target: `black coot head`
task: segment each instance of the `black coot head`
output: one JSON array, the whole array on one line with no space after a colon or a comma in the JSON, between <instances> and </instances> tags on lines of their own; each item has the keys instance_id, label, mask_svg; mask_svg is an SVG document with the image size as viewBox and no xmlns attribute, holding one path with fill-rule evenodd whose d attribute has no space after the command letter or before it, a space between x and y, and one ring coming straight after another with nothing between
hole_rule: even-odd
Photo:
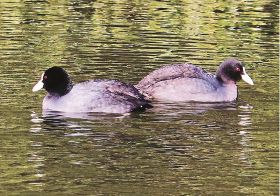
<instances>
[{"instance_id":1,"label":"black coot head","mask_svg":"<svg viewBox=\"0 0 280 196\"><path fill-rule=\"evenodd\" d=\"M73 86L70 78L66 71L60 67L55 67L57 66L47 69L42 76L40 81L33 87L33 91L36 91L42 89L40 88L45 88L46 91L52 95L62 96L68 93L72 88L72 86Z\"/></svg>"},{"instance_id":2,"label":"black coot head","mask_svg":"<svg viewBox=\"0 0 280 196\"><path fill-rule=\"evenodd\" d=\"M252 80L247 74L245 71L245 69L240 61L232 58L224 61L219 67L216 73L217 79L223 82L224 83L235 83L240 80L242 79L246 82L252 85L253 85L253 81Z\"/></svg>"}]
</instances>

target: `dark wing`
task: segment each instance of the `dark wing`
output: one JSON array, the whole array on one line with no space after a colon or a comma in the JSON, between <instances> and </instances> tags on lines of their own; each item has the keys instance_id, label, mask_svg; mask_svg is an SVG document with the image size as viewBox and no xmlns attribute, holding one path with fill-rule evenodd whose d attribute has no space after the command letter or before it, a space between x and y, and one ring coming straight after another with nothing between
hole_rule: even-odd
<instances>
[{"instance_id":1,"label":"dark wing","mask_svg":"<svg viewBox=\"0 0 280 196\"><path fill-rule=\"evenodd\" d=\"M215 77L213 75L209 74L201 68L198 67L191 64L173 64L175 65L170 65L164 66L156 70L155 70L141 80L136 86L137 89L141 89L141 91L145 91L145 89L147 89L155 85L159 82L175 79L182 78L193 78L202 79L204 80Z\"/></svg>"},{"instance_id":2,"label":"dark wing","mask_svg":"<svg viewBox=\"0 0 280 196\"><path fill-rule=\"evenodd\" d=\"M116 80L102 80L106 83L105 87L106 89L111 95L114 100L120 102L118 103L123 103L127 105L130 105L132 110L143 109L152 107L149 103L144 97L133 85L127 84L123 82Z\"/></svg>"}]
</instances>

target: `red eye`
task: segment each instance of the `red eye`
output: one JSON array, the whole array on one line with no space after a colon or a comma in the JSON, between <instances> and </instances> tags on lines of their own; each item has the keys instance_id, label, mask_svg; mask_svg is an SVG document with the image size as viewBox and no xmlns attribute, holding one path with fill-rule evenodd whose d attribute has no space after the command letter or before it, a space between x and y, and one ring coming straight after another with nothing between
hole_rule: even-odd
<instances>
[{"instance_id":1,"label":"red eye","mask_svg":"<svg viewBox=\"0 0 280 196\"><path fill-rule=\"evenodd\" d=\"M235 72L240 72L241 71L239 67L235 67Z\"/></svg>"},{"instance_id":2,"label":"red eye","mask_svg":"<svg viewBox=\"0 0 280 196\"><path fill-rule=\"evenodd\" d=\"M47 76L44 76L43 79L46 80L47 78Z\"/></svg>"}]
</instances>

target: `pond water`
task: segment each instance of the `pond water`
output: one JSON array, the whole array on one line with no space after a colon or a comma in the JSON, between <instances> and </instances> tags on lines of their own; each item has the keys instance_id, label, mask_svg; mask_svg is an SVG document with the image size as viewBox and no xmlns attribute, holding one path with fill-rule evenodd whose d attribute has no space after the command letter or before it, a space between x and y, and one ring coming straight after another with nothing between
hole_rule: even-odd
<instances>
[{"instance_id":1,"label":"pond water","mask_svg":"<svg viewBox=\"0 0 280 196\"><path fill-rule=\"evenodd\" d=\"M201 1L178 0L170 1L105 0L60 0L30 0L20 1L0 0L0 112L0 191L0 195L23 194L53 194L129 195L279 195L279 149L278 145L279 113L279 85L278 34L279 2L275 0ZM220 104L198 103L175 103L153 102L154 107L144 112L128 115L80 114L42 113L41 105L45 92L32 93L31 90L45 69L55 65L64 67L76 82L94 78L107 78L116 79L135 84L148 73L165 64L190 62L214 73L218 64L228 57L235 57L241 60L246 67L247 72L255 82L254 87L239 81L239 98L237 102Z\"/></svg>"}]
</instances>

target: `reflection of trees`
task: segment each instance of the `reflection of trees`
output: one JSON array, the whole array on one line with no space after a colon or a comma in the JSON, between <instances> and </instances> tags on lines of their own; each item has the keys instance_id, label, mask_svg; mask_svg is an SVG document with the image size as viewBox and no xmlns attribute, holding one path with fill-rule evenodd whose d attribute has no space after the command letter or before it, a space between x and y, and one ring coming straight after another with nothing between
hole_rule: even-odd
<instances>
[{"instance_id":1,"label":"reflection of trees","mask_svg":"<svg viewBox=\"0 0 280 196\"><path fill-rule=\"evenodd\" d=\"M9 11L9 15L0 15L1 33L4 38L8 32L13 35L11 39L0 40L4 46L22 48L26 54L20 54L28 63L36 61L36 65L74 64L89 67L95 65L102 75L106 75L98 65L103 67L105 62L117 69L126 66L136 71L135 64L155 64L168 63L165 59L180 62L190 60L195 63L202 60L207 64L215 65L226 57L232 55L248 61L253 57L257 60L264 59L257 51L259 46L255 43L260 39L267 43L276 42L274 36L267 36L277 34L278 18L278 2L263 2L259 1L252 4L246 1L222 1L218 2L192 1L185 0L168 2L150 1L129 1L121 0L104 2L87 0L79 1L30 1L18 3L0 3L2 12ZM243 47L250 54L240 52ZM221 53L214 60L212 56ZM4 21L10 21L11 16L14 20L9 23ZM35 53L45 55L31 55Z\"/></svg>"}]
</instances>

